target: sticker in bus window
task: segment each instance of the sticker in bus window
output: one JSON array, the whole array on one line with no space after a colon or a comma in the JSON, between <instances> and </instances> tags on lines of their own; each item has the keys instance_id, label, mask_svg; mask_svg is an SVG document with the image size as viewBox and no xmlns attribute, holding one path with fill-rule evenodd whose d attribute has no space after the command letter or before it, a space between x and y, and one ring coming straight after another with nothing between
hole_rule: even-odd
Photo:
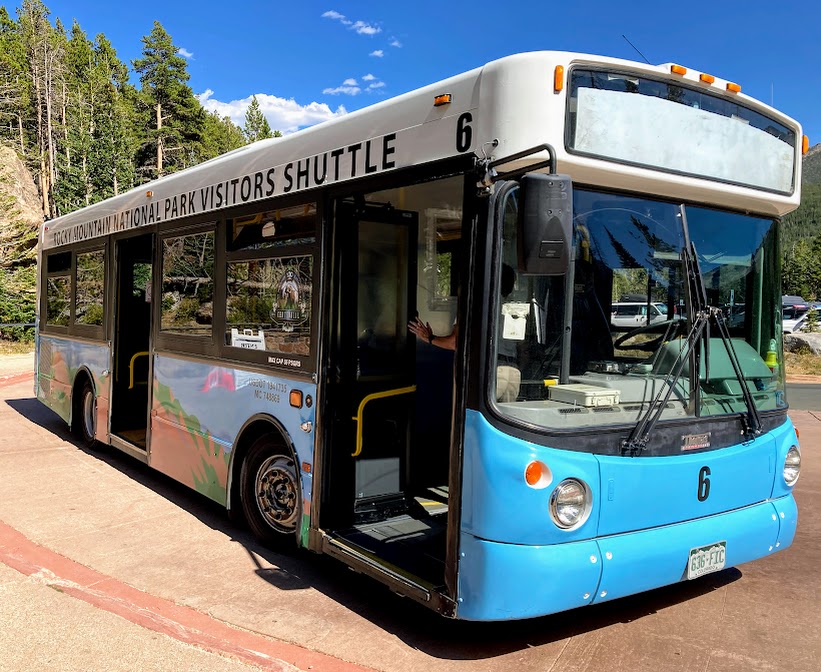
<instances>
[{"instance_id":1,"label":"sticker in bus window","mask_svg":"<svg viewBox=\"0 0 821 672\"><path fill-rule=\"evenodd\" d=\"M529 303L507 303L502 305L503 325L503 329L502 338L510 340L516 340L523 341L525 338L525 333L530 307Z\"/></svg>"}]
</instances>

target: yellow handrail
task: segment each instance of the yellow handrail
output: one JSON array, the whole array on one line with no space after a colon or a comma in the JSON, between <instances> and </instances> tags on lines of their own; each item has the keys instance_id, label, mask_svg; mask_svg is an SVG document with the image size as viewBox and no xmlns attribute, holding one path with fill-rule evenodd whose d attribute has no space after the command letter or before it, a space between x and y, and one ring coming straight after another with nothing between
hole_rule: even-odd
<instances>
[{"instance_id":1,"label":"yellow handrail","mask_svg":"<svg viewBox=\"0 0 821 672\"><path fill-rule=\"evenodd\" d=\"M365 405L371 401L377 399L411 393L416 391L416 385L400 388L373 393L366 396L360 402L356 416L352 418L357 424L356 445L356 449L352 456L356 457L360 455L362 451L363 431L363 423L362 419Z\"/></svg>"},{"instance_id":2,"label":"yellow handrail","mask_svg":"<svg viewBox=\"0 0 821 672\"><path fill-rule=\"evenodd\" d=\"M130 360L129 367L129 390L134 388L134 364L136 359L141 356L148 356L149 352L147 351L135 353Z\"/></svg>"}]
</instances>

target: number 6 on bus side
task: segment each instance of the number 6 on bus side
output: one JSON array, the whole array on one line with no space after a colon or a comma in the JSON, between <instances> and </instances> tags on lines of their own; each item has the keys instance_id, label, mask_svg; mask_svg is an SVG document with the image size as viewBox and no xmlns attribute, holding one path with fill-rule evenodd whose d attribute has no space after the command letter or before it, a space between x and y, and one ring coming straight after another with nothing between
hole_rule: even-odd
<instances>
[{"instance_id":1,"label":"number 6 on bus side","mask_svg":"<svg viewBox=\"0 0 821 672\"><path fill-rule=\"evenodd\" d=\"M708 478L711 474L711 469L707 466L700 468L697 495L698 500L702 502L707 500L710 493L710 479Z\"/></svg>"}]
</instances>

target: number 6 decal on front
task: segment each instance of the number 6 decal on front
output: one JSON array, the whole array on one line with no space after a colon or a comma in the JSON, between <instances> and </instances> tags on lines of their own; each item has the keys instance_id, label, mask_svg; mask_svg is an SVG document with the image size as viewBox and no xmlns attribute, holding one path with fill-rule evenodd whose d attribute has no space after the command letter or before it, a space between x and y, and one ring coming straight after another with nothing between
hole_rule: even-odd
<instances>
[{"instance_id":1,"label":"number 6 decal on front","mask_svg":"<svg viewBox=\"0 0 821 672\"><path fill-rule=\"evenodd\" d=\"M702 502L708 499L710 492L710 479L708 478L711 474L711 469L707 466L705 466L700 469L699 475L698 490L697 494L698 500Z\"/></svg>"},{"instance_id":2,"label":"number 6 decal on front","mask_svg":"<svg viewBox=\"0 0 821 672\"><path fill-rule=\"evenodd\" d=\"M472 128L470 124L472 121L472 114L468 112L461 114L457 121L456 148L458 152L462 153L467 151L470 147L472 143Z\"/></svg>"}]
</instances>

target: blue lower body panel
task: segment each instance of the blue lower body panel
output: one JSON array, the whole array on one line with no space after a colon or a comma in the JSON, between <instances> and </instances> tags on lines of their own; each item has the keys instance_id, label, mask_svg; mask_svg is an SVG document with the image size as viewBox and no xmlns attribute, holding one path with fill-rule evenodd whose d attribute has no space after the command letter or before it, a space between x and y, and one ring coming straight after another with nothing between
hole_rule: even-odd
<instances>
[{"instance_id":1,"label":"blue lower body panel","mask_svg":"<svg viewBox=\"0 0 821 672\"><path fill-rule=\"evenodd\" d=\"M649 590L686 579L690 549L726 541L726 568L763 557L789 546L793 539L797 522L797 509L793 495L730 512L673 525L593 540L546 546L530 546L491 542L463 533L461 540L457 618L469 620L505 620L541 616Z\"/></svg>"}]
</instances>

